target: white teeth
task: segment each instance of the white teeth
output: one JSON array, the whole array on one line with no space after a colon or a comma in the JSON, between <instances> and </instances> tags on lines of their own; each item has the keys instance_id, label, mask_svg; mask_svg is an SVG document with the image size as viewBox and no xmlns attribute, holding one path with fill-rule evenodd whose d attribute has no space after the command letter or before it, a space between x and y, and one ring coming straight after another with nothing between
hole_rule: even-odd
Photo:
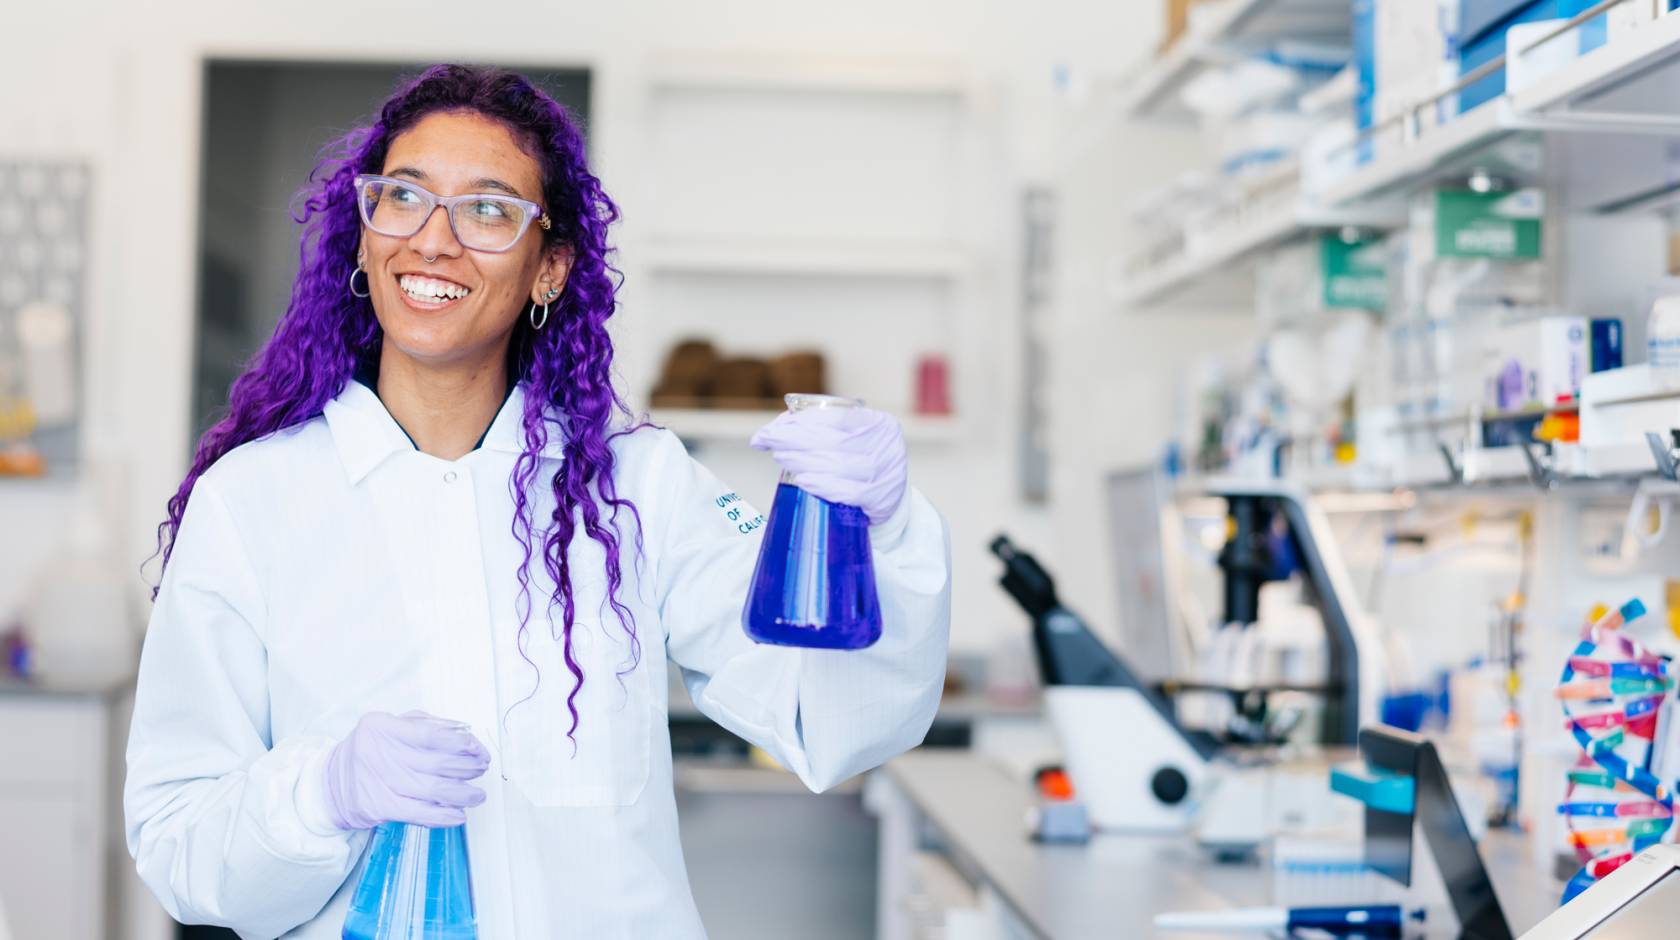
<instances>
[{"instance_id":1,"label":"white teeth","mask_svg":"<svg viewBox=\"0 0 1680 940\"><path fill-rule=\"evenodd\" d=\"M404 275L399 278L399 286L411 296L421 300L457 299L470 293L469 289L464 286L445 281L413 275Z\"/></svg>"}]
</instances>

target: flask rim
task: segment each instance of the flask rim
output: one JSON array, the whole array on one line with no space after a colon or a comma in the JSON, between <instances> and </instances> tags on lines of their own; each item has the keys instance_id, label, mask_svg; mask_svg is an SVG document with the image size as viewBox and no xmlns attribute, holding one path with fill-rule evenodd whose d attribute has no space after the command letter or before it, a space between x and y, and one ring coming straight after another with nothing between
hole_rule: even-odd
<instances>
[{"instance_id":1,"label":"flask rim","mask_svg":"<svg viewBox=\"0 0 1680 940\"><path fill-rule=\"evenodd\" d=\"M784 395L784 402L787 408L791 412L820 408L863 408L865 404L861 398L811 393L789 393Z\"/></svg>"}]
</instances>

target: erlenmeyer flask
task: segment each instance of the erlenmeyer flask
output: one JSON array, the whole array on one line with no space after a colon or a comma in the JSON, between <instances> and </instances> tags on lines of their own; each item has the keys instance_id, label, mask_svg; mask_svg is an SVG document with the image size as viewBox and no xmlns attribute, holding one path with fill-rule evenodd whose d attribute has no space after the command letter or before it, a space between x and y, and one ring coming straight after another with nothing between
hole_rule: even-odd
<instances>
[{"instance_id":1,"label":"erlenmeyer flask","mask_svg":"<svg viewBox=\"0 0 1680 940\"><path fill-rule=\"evenodd\" d=\"M476 940L477 933L464 826L435 829L401 823L384 823L375 830L366 867L354 893L342 933L343 940Z\"/></svg>"},{"instance_id":2,"label":"erlenmeyer flask","mask_svg":"<svg viewBox=\"0 0 1680 940\"><path fill-rule=\"evenodd\" d=\"M869 539L869 520L861 508L822 500L795 485L790 474L783 472L770 512L742 621L747 634L759 643L830 649L860 649L872 645L881 635L881 619ZM861 407L860 400L822 395L791 394L784 397L789 410Z\"/></svg>"}]
</instances>

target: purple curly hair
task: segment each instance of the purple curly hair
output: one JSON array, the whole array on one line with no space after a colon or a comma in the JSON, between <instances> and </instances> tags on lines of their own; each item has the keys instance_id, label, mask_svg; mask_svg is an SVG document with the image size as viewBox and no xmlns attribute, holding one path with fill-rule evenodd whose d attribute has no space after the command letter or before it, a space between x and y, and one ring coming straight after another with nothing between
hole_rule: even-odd
<instances>
[{"instance_id":1,"label":"purple curly hair","mask_svg":"<svg viewBox=\"0 0 1680 940\"><path fill-rule=\"evenodd\" d=\"M543 236L545 250L566 246L575 256L551 327L537 332L521 317L508 350L509 368L525 389L524 447L509 481L516 511L512 531L525 553L520 569L518 650L525 659L531 610L530 569L535 544L556 588L546 612L560 608L564 659L575 683L567 700L573 740L580 719L575 702L585 677L571 645L576 611L567 549L578 526L605 549L608 601L631 640L631 671L642 655L633 616L618 598L622 580L618 511L626 508L634 520L637 558L641 551L640 517L631 501L618 498L614 483L613 418L629 412L611 384L612 347L605 325L615 310L620 274L608 261L607 232L619 212L587 167L583 135L563 107L523 76L500 68L438 64L397 90L370 127L356 128L327 147L302 200L301 264L287 309L273 335L231 387L227 414L202 436L184 481L170 500L157 537L165 569L195 481L234 447L315 418L351 378L358 363L379 355L383 335L370 301L347 292L361 229L352 180L357 173L380 173L391 142L432 112L473 111L504 124L540 166L545 207L555 223ZM550 408L561 415L565 458L550 480L556 507L539 536L530 497L552 422Z\"/></svg>"}]
</instances>

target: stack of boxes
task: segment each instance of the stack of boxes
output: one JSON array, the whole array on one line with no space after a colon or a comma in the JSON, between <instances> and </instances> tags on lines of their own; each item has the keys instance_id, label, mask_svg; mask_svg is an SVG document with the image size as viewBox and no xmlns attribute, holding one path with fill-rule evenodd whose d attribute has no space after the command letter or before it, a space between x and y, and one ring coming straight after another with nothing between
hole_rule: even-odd
<instances>
[{"instance_id":1,"label":"stack of boxes","mask_svg":"<svg viewBox=\"0 0 1680 940\"><path fill-rule=\"evenodd\" d=\"M1360 130L1376 126L1447 91L1477 69L1526 47L1564 22L1592 9L1596 0L1353 0L1353 50L1359 90L1355 108ZM1530 54L1537 66L1523 71L1530 76L1557 62L1566 61L1606 44L1613 36L1637 25L1645 15L1637 3L1626 3L1590 18ZM1421 112L1425 127L1443 122L1497 98L1517 79L1508 59L1505 64ZM1366 162L1400 137L1398 126L1392 133L1380 134L1360 149L1359 162ZM1666 0L1666 9L1680 9L1680 0Z\"/></svg>"}]
</instances>

